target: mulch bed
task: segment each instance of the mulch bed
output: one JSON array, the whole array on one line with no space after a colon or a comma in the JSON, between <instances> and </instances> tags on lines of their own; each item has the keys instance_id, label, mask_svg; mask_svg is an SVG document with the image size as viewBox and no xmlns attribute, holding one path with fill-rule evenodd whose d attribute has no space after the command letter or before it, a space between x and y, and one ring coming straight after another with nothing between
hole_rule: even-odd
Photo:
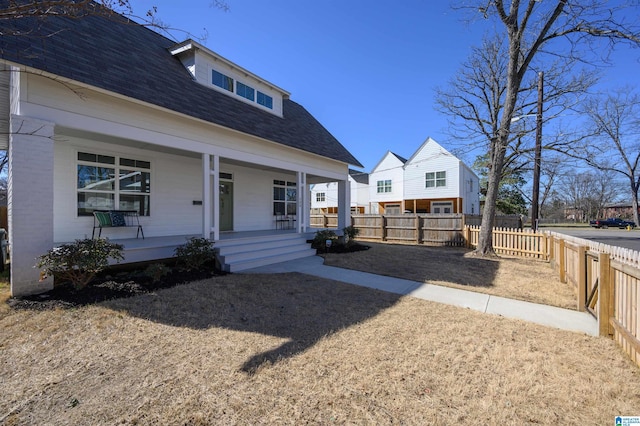
<instances>
[{"instance_id":1,"label":"mulch bed","mask_svg":"<svg viewBox=\"0 0 640 426\"><path fill-rule=\"evenodd\" d=\"M212 264L198 271L186 271L173 267L170 273L155 281L141 270L116 269L106 271L98 275L91 283L81 290L74 289L71 285L64 283L57 285L50 291L36 295L8 299L6 304L15 309L43 310L56 309L68 309L97 303L114 299L130 297L150 292L216 276L226 275ZM350 245L336 244L328 249L317 250L318 256L327 253L346 253L367 250L371 247L356 242Z\"/></svg>"},{"instance_id":2,"label":"mulch bed","mask_svg":"<svg viewBox=\"0 0 640 426\"><path fill-rule=\"evenodd\" d=\"M55 284L53 289L45 293L17 298L9 298L6 304L15 309L45 310L61 308L66 309L93 304L108 300L129 297L199 280L226 274L212 265L208 265L201 270L193 271L186 271L173 267L170 272L159 280L155 281L141 270L116 269L105 271L97 275L93 281L83 289L77 290L67 283Z\"/></svg>"}]
</instances>

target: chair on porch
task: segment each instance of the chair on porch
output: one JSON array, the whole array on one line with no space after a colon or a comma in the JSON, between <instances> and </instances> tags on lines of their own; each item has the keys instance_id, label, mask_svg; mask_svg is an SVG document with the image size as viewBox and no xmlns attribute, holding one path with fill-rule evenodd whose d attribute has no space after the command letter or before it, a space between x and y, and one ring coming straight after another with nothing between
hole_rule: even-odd
<instances>
[{"instance_id":1,"label":"chair on porch","mask_svg":"<svg viewBox=\"0 0 640 426\"><path fill-rule=\"evenodd\" d=\"M289 219L286 215L282 214L276 214L275 217L275 221L276 229L289 229Z\"/></svg>"}]
</instances>

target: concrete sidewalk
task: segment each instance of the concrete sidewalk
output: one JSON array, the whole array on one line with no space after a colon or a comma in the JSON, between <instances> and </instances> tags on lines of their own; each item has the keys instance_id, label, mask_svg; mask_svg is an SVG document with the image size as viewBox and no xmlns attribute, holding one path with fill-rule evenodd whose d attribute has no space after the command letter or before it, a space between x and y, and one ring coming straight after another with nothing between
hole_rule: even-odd
<instances>
[{"instance_id":1,"label":"concrete sidewalk","mask_svg":"<svg viewBox=\"0 0 640 426\"><path fill-rule=\"evenodd\" d=\"M596 319L587 313L550 306L515 300L486 294L406 280L402 279L323 265L324 259L318 256L314 256L293 261L280 263L243 271L239 274L250 273L276 273L297 272L398 294L407 295L431 301L475 310L481 312L499 315L504 317L517 319L566 330L579 332L594 336L598 336L598 325Z\"/></svg>"}]
</instances>

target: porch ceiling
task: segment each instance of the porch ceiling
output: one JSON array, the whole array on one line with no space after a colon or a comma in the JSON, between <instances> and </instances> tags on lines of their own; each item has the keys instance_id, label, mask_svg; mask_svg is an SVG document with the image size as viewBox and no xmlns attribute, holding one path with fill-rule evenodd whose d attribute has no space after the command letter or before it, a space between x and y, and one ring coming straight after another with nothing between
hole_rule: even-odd
<instances>
[{"instance_id":1,"label":"porch ceiling","mask_svg":"<svg viewBox=\"0 0 640 426\"><path fill-rule=\"evenodd\" d=\"M64 138L64 135L78 138L89 139L94 141L146 150L151 150L168 154L194 158L200 158L201 154L196 152L147 143L131 139L127 139L100 133L89 132L81 130L58 126L56 129L57 138Z\"/></svg>"}]
</instances>

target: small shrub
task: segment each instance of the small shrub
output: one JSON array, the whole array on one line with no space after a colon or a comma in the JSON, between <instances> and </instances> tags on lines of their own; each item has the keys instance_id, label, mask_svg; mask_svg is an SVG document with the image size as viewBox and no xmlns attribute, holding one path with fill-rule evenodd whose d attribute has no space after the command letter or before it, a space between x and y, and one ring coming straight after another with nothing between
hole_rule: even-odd
<instances>
[{"instance_id":1,"label":"small shrub","mask_svg":"<svg viewBox=\"0 0 640 426\"><path fill-rule=\"evenodd\" d=\"M110 242L105 237L96 239L79 239L74 242L55 247L37 259L36 267L42 269L42 278L53 276L65 282L69 282L76 289L82 289L94 278L97 273L105 269L109 265L108 260L111 258L118 262L124 259L122 254L123 246Z\"/></svg>"},{"instance_id":2,"label":"small shrub","mask_svg":"<svg viewBox=\"0 0 640 426\"><path fill-rule=\"evenodd\" d=\"M202 269L205 264L214 260L215 254L213 246L213 242L205 238L192 237L184 244L175 249L175 254L179 264L184 270L191 271Z\"/></svg>"},{"instance_id":3,"label":"small shrub","mask_svg":"<svg viewBox=\"0 0 640 426\"><path fill-rule=\"evenodd\" d=\"M145 269L143 273L147 276L151 278L154 283L159 282L162 278L170 273L171 269L164 264L160 263L155 263L148 265Z\"/></svg>"},{"instance_id":4,"label":"small shrub","mask_svg":"<svg viewBox=\"0 0 640 426\"><path fill-rule=\"evenodd\" d=\"M351 246L355 243L354 239L359 235L360 231L360 229L355 227L351 225L352 226L345 227L343 230L347 246Z\"/></svg>"},{"instance_id":5,"label":"small shrub","mask_svg":"<svg viewBox=\"0 0 640 426\"><path fill-rule=\"evenodd\" d=\"M319 250L326 250L326 241L331 239L332 245L337 242L338 238L334 231L328 230L323 230L321 231L317 231L312 242L312 248Z\"/></svg>"}]
</instances>

